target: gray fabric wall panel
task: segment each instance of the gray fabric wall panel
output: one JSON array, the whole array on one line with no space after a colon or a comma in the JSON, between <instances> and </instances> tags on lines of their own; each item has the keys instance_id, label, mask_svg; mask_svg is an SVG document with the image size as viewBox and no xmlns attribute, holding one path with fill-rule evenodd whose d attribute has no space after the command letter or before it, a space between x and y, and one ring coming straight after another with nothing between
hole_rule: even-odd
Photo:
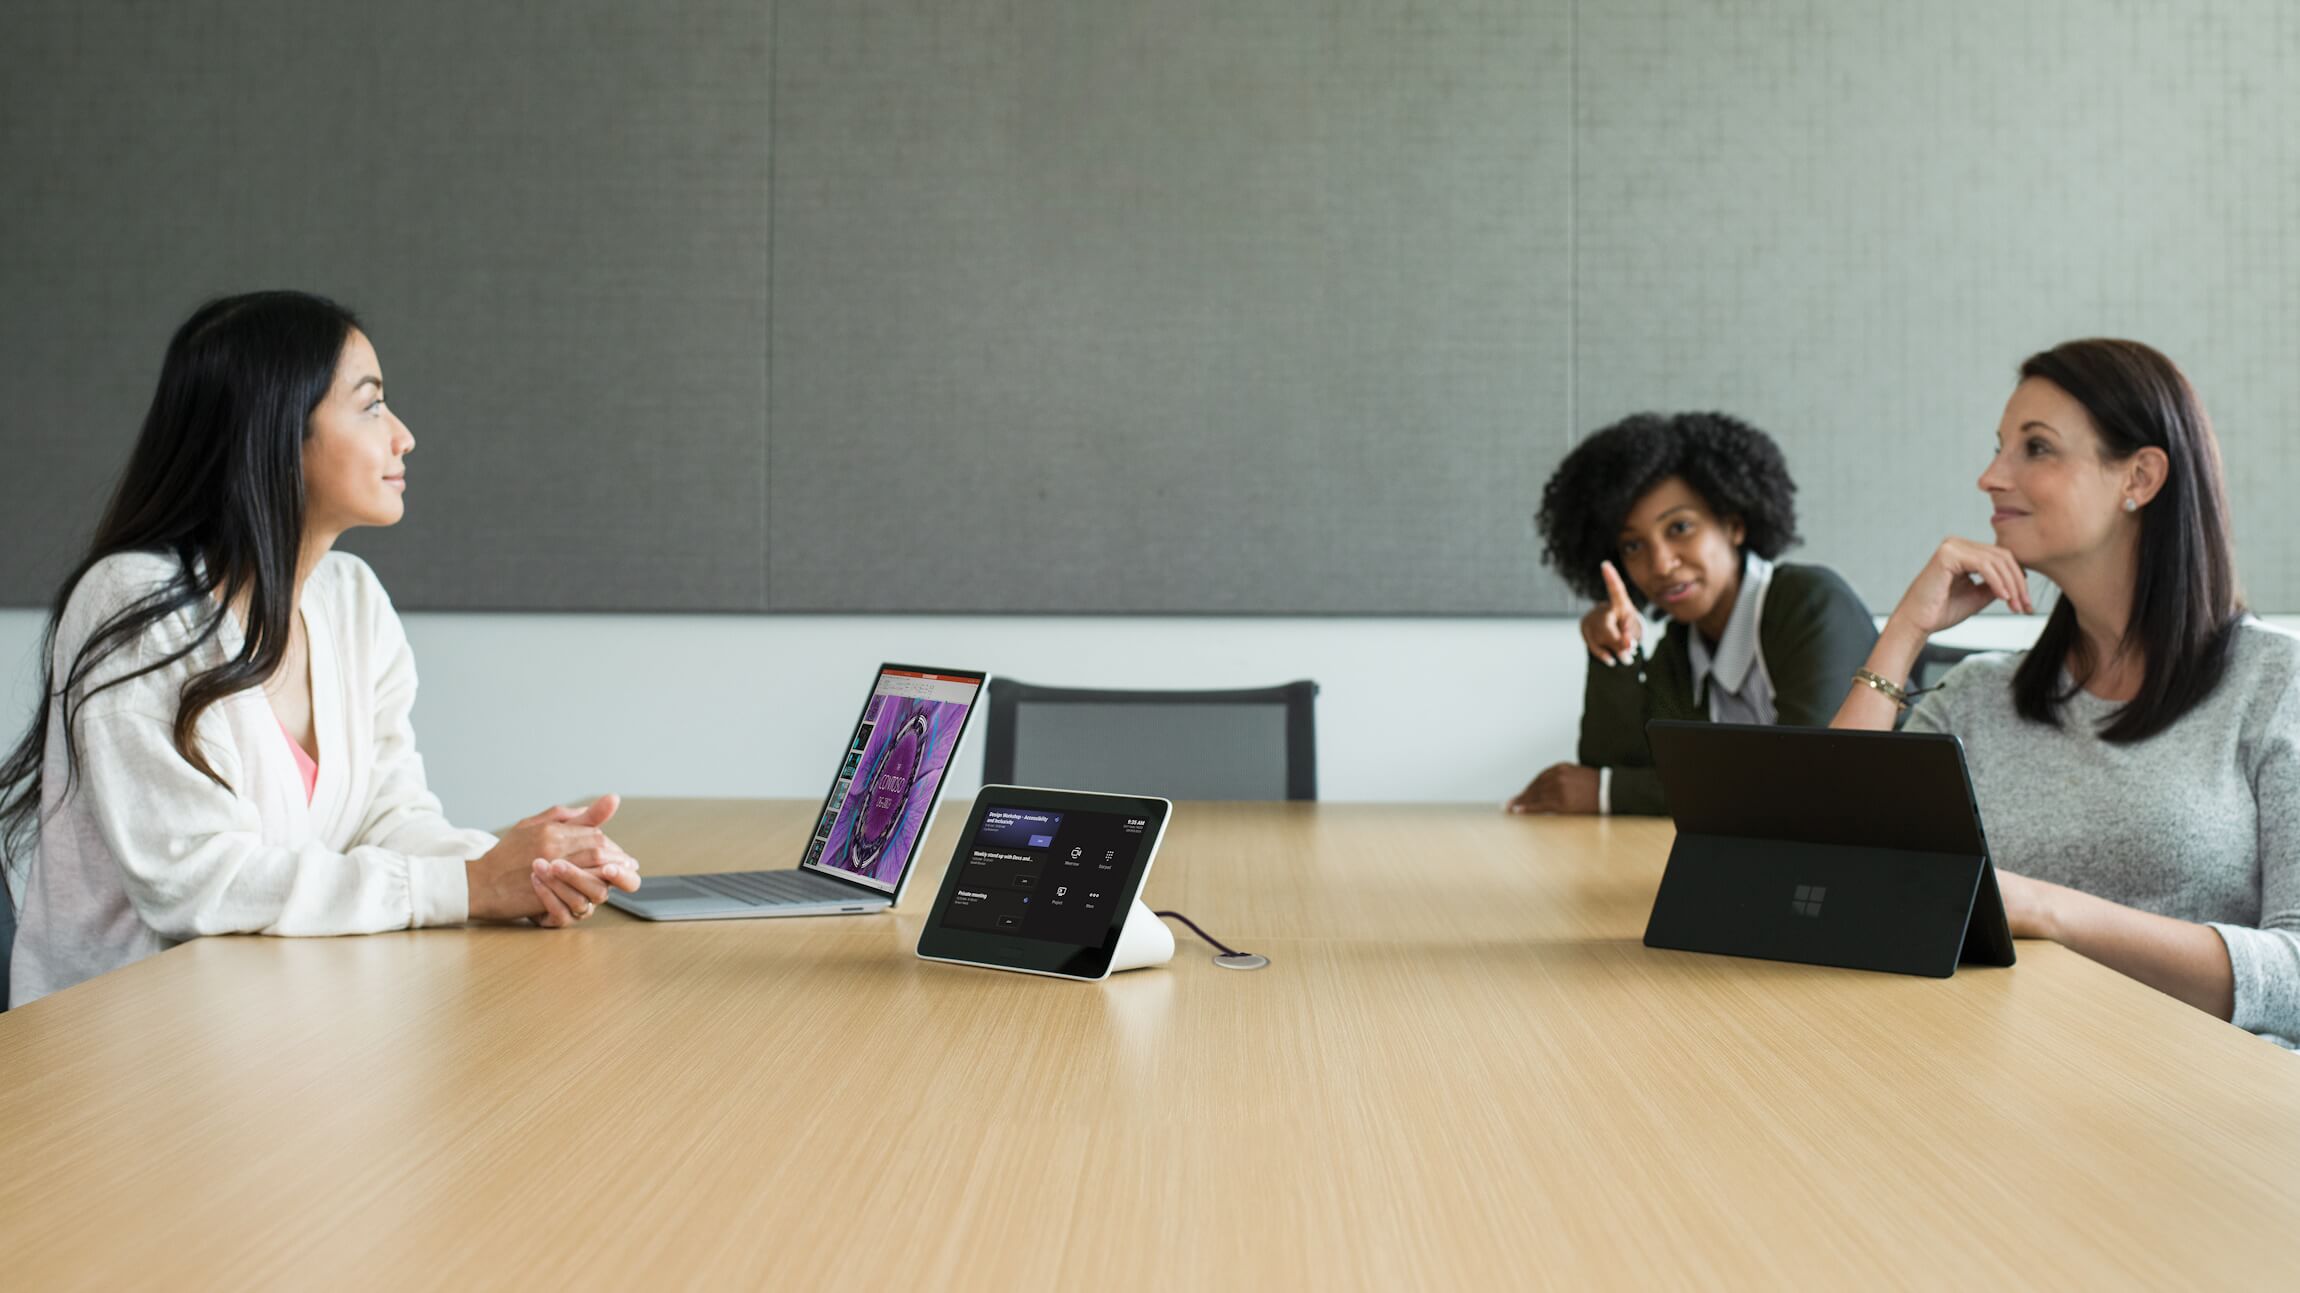
<instances>
[{"instance_id":1,"label":"gray fabric wall panel","mask_svg":"<svg viewBox=\"0 0 2300 1293\"><path fill-rule=\"evenodd\" d=\"M2300 77L2300 8L2278 0L2156 7L2085 0L1910 5L1889 0L1649 0L1582 7L1578 383L1583 429L1642 407L1719 407L1746 414L1782 439L1800 483L1807 558L1839 565L1878 611L1889 610L1943 534L1989 538L1987 502L1975 489L2021 358L2060 340L2105 333L2147 340L2185 367L2213 413L2231 479L2242 578L2261 609L2300 608L2300 529L2284 500L2300 490L2300 239Z\"/></svg>"},{"instance_id":2,"label":"gray fabric wall panel","mask_svg":"<svg viewBox=\"0 0 2300 1293\"><path fill-rule=\"evenodd\" d=\"M1528 542L1537 489L1566 444L1568 23L1566 2L1410 6L1263 0L1116 6L1045 0L783 0L779 17L770 582L777 610L1488 612L1562 607Z\"/></svg>"},{"instance_id":3,"label":"gray fabric wall panel","mask_svg":"<svg viewBox=\"0 0 2300 1293\"><path fill-rule=\"evenodd\" d=\"M39 603L82 542L141 417L169 327L207 294L286 283L338 294L368 314L400 410L419 435L407 523L350 538L410 608L1508 613L1571 609L1530 535L1539 485L1574 436L1638 408L1724 407L1778 434L1804 487L1805 558L1838 564L1882 610L1943 532L1988 533L1973 485L2019 357L2069 335L2118 332L2158 343L2197 379L2226 444L2246 587L2263 610L2300 607L2300 528L2282 502L2300 487L2300 131L2300 8L2275 0L2151 8L2106 0L1898 5L1878 0L1464 0L1186 0L1128 7L1047 0L692 0L521 6L10 0L0 21L0 605Z\"/></svg>"},{"instance_id":4,"label":"gray fabric wall panel","mask_svg":"<svg viewBox=\"0 0 2300 1293\"><path fill-rule=\"evenodd\" d=\"M396 406L418 436L405 523L348 537L407 606L603 609L763 608L770 6L729 0L641 8L600 0L503 10L457 4L123 3L118 0L18 0L0 18L0 275L9 299L0 319L0 431L19 470L0 474L0 507L31 548L0 562L0 603L40 602L85 536L135 433L169 329L205 296L257 286L302 286L340 296L367 316Z\"/></svg>"}]
</instances>

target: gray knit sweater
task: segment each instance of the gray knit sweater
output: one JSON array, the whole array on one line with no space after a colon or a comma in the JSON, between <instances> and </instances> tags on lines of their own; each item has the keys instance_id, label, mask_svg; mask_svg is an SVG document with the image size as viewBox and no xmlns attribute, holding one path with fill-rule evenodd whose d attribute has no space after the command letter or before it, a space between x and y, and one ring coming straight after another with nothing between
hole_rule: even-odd
<instances>
[{"instance_id":1,"label":"gray knit sweater","mask_svg":"<svg viewBox=\"0 0 2300 1293\"><path fill-rule=\"evenodd\" d=\"M2234 1023L2290 1048L2300 1036L2300 637L2248 619L2236 632L2226 677L2208 697L2164 732L2136 744L2110 744L2096 732L2120 706L2080 691L2064 705L2059 729L2019 718L2009 689L2020 655L1978 655L1960 664L1911 712L1907 730L1951 732L1963 743L1993 860L2005 870L2081 890L2138 909L2213 926L2226 944L2234 972Z\"/></svg>"}]
</instances>

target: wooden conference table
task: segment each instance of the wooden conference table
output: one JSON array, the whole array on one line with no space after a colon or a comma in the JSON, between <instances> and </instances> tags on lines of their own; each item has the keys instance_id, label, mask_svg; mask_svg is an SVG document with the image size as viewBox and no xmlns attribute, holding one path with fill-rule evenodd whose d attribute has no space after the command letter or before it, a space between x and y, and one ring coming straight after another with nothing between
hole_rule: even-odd
<instances>
[{"instance_id":1,"label":"wooden conference table","mask_svg":"<svg viewBox=\"0 0 2300 1293\"><path fill-rule=\"evenodd\" d=\"M328 940L205 939L0 1018L0 1286L491 1286L1081 1289L1768 1286L2290 1287L2300 1226L2300 1060L2053 946L2023 943L2020 966L1937 981L1647 950L1637 942L1670 836L1665 822L1509 819L1483 807L1182 805L1147 895L1274 961L1259 973L1224 971L1185 932L1173 964L1095 986L920 963L911 950L963 815L947 805L902 915L650 926L611 911L570 932L490 927ZM656 873L794 858L814 806L746 801L633 802L615 832Z\"/></svg>"}]
</instances>

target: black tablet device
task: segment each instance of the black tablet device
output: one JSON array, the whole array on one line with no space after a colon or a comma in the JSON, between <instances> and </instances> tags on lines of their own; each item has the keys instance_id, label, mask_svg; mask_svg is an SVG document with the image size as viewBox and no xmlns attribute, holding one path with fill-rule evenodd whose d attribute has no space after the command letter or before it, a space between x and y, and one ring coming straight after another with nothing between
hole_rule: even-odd
<instances>
[{"instance_id":1,"label":"black tablet device","mask_svg":"<svg viewBox=\"0 0 2300 1293\"><path fill-rule=\"evenodd\" d=\"M1162 799L995 785L983 787L963 828L916 950L920 958L1088 980L1107 978L1127 918L1143 886L1172 807Z\"/></svg>"},{"instance_id":2,"label":"black tablet device","mask_svg":"<svg viewBox=\"0 0 2300 1293\"><path fill-rule=\"evenodd\" d=\"M2014 950L1959 741L1947 735L1653 721L1646 729L1677 834L1643 941L1649 946L1948 978L1961 961L2006 967L2014 962Z\"/></svg>"}]
</instances>

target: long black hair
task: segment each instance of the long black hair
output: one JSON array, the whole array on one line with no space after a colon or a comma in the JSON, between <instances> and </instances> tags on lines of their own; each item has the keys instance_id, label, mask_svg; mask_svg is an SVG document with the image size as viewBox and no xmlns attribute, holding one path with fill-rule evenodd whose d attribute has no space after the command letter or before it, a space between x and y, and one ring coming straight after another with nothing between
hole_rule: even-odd
<instances>
[{"instance_id":1,"label":"long black hair","mask_svg":"<svg viewBox=\"0 0 2300 1293\"><path fill-rule=\"evenodd\" d=\"M2217 440L2201 402L2179 367L2150 346L2129 340L2091 339L2068 342L2028 358L2019 368L2021 378L2047 380L2083 405L2099 432L2103 459L2120 463L2147 446L2162 449L2170 462L2163 487L2140 512L2139 558L2131 612L2120 647L2143 653L2141 691L2099 729L2103 740L2124 743L2141 741L2166 729L2210 694L2225 675L2235 626L2245 612L2235 576L2228 504ZM2061 672L2083 646L2073 607L2064 595L2056 602L2036 643L2015 672L2012 686L2017 713L2027 719L2058 726L2060 706L2075 693L2060 683Z\"/></svg>"},{"instance_id":2,"label":"long black hair","mask_svg":"<svg viewBox=\"0 0 2300 1293\"><path fill-rule=\"evenodd\" d=\"M1580 596L1603 603L1608 594L1598 569L1601 561L1618 560L1619 532L1637 501L1669 477L1681 477L1721 520L1740 520L1745 530L1742 548L1772 559L1798 542L1794 497L1797 489L1779 447L1769 436L1743 420L1721 412L1688 412L1669 415L1638 413L1589 435L1564 458L1544 487L1537 523L1544 542L1543 558ZM1643 606L1643 592L1631 584L1630 596Z\"/></svg>"},{"instance_id":3,"label":"long black hair","mask_svg":"<svg viewBox=\"0 0 2300 1293\"><path fill-rule=\"evenodd\" d=\"M67 793L79 766L76 716L91 696L176 663L212 639L224 623L224 608L246 599L244 645L230 661L191 676L182 687L171 733L174 746L193 767L223 786L195 738L198 718L218 700L267 680L280 666L290 635L296 571L305 519L303 452L312 413L330 389L342 350L359 320L335 301L295 291L265 291L217 299L200 307L173 335L137 442L88 552L55 594L42 647L42 693L29 730L0 767L0 857L11 871L27 857L39 823L52 699L61 701ZM93 566L114 555L140 552L171 556L178 567L170 580L98 624L59 674L54 654L56 633L74 591ZM164 619L195 606L202 626L191 642L166 657L89 687L100 665Z\"/></svg>"}]
</instances>

